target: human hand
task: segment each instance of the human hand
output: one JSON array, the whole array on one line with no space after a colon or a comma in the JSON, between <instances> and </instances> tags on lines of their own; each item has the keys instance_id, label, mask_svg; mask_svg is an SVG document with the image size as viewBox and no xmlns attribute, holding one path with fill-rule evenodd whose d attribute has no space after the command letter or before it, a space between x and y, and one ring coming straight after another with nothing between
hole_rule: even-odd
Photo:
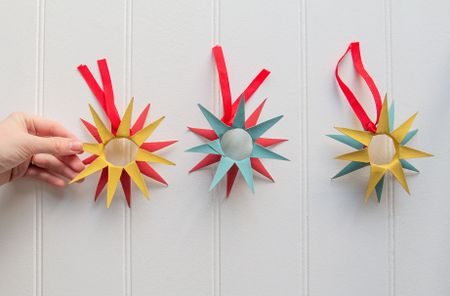
<instances>
[{"instance_id":1,"label":"human hand","mask_svg":"<svg viewBox=\"0 0 450 296\"><path fill-rule=\"evenodd\" d=\"M64 178L72 179L81 171L84 169L84 165L77 155L83 151L82 144L77 138L58 123L42 118L21 113L13 113L0 123L0 185L18 178L24 176L32 177L50 184L57 187L62 187L66 185Z\"/></svg>"}]
</instances>

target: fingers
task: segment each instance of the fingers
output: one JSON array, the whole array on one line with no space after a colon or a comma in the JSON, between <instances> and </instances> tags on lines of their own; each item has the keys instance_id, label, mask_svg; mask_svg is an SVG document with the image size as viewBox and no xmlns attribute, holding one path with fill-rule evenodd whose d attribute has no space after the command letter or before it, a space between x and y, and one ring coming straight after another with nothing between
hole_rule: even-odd
<instances>
[{"instance_id":1,"label":"fingers","mask_svg":"<svg viewBox=\"0 0 450 296\"><path fill-rule=\"evenodd\" d=\"M62 156L58 157L62 162L68 166L73 170L77 172L81 172L85 167L84 163L81 160L78 156L74 155L69 155L67 156Z\"/></svg>"},{"instance_id":2,"label":"fingers","mask_svg":"<svg viewBox=\"0 0 450 296\"><path fill-rule=\"evenodd\" d=\"M42 181L56 187L63 187L67 184L66 183L63 179L51 173L44 169L34 166L30 166L27 171L25 175L25 176L34 178L40 181Z\"/></svg>"},{"instance_id":3,"label":"fingers","mask_svg":"<svg viewBox=\"0 0 450 296\"><path fill-rule=\"evenodd\" d=\"M52 155L48 154L37 154L33 156L32 163L35 166L45 169L51 173L55 175L59 175L68 179L73 179L81 171L80 168L74 169L65 163L61 160Z\"/></svg>"},{"instance_id":4,"label":"fingers","mask_svg":"<svg viewBox=\"0 0 450 296\"><path fill-rule=\"evenodd\" d=\"M81 153L83 150L82 144L80 141L72 139L60 137L50 137L50 138L28 135L26 140L27 142L27 149L29 149L32 154L43 153L52 154L58 156L64 156L76 154Z\"/></svg>"},{"instance_id":5,"label":"fingers","mask_svg":"<svg viewBox=\"0 0 450 296\"><path fill-rule=\"evenodd\" d=\"M75 135L70 132L60 124L54 121L49 120L39 117L30 115L26 115L25 119L27 127L29 132L37 136L46 137L62 137L66 138L77 139Z\"/></svg>"}]
</instances>

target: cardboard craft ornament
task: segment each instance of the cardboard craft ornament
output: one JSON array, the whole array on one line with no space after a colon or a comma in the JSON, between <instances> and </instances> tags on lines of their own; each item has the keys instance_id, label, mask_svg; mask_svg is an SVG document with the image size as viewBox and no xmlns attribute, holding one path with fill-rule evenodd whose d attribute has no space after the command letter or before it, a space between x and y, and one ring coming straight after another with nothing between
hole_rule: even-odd
<instances>
[{"instance_id":1,"label":"cardboard craft ornament","mask_svg":"<svg viewBox=\"0 0 450 296\"><path fill-rule=\"evenodd\" d=\"M270 72L264 69L257 75L243 93L232 102L232 98L226 65L221 46L214 46L213 51L220 83L224 116L220 119L199 104L198 106L210 125L212 129L192 128L188 129L209 141L208 143L188 149L187 152L194 152L208 154L199 163L189 171L192 172L215 163L219 162L217 169L209 189L213 189L226 174L227 176L227 187L226 196L229 197L233 185L238 171L240 171L248 187L254 192L253 174L252 170L255 170L270 180L275 181L260 160L264 158L283 160L288 159L272 151L267 148L285 141L287 139L265 138L261 136L284 116L279 116L258 124L259 117L266 102L266 98L247 119L245 113L245 104L268 76Z\"/></svg>"},{"instance_id":2,"label":"cardboard craft ornament","mask_svg":"<svg viewBox=\"0 0 450 296\"><path fill-rule=\"evenodd\" d=\"M119 180L122 186L128 206L131 206L131 181L132 179L148 200L149 192L142 175L145 175L167 186L167 182L147 163L159 163L169 165L174 165L174 163L154 153L159 150L173 144L178 141L145 142L162 121L164 116L144 127L149 110L150 104L145 107L133 126L131 126L132 114L134 98L131 99L122 118L120 118L115 105L112 85L106 59L97 60L101 76L103 89L99 85L86 65L80 65L78 69L100 104L110 122L108 126L104 123L91 105L89 105L92 116L94 120L94 125L83 119L81 120L89 132L93 136L97 143L84 143L83 148L85 152L94 154L82 161L87 167L69 183L78 181L96 172L102 170L95 195L95 202L107 184L107 193L106 206L110 208ZM134 156L130 157L130 152L125 149L116 152L125 159L130 158L121 164L113 163L108 154L112 146L117 144L117 141L127 141L130 147L134 152Z\"/></svg>"},{"instance_id":3,"label":"cardboard craft ornament","mask_svg":"<svg viewBox=\"0 0 450 296\"><path fill-rule=\"evenodd\" d=\"M405 190L410 193L403 169L419 172L407 159L413 158L428 157L433 155L405 146L416 135L418 130L410 130L417 113L413 115L398 127L394 129L394 103L388 109L387 95L381 103L381 97L373 80L364 68L360 53L359 42L350 44L347 50L337 63L335 74L338 84L365 130L357 130L335 127L341 134L328 136L357 150L356 151L337 156L336 159L351 161L332 178L335 179L370 165L370 175L365 196L366 202L375 190L378 202L381 201L385 173L390 172ZM364 80L372 93L375 103L377 112L376 121L372 122L349 87L343 82L339 75L339 64L350 51L355 69ZM386 155L386 145L391 145L391 155Z\"/></svg>"}]
</instances>

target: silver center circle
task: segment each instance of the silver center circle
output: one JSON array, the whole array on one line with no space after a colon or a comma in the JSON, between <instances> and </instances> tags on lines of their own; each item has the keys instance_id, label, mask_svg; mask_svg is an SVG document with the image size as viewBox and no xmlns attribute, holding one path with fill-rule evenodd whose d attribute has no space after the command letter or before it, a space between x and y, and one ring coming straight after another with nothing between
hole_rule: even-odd
<instances>
[{"instance_id":1,"label":"silver center circle","mask_svg":"<svg viewBox=\"0 0 450 296\"><path fill-rule=\"evenodd\" d=\"M243 129L237 128L225 132L220 141L222 149L225 155L226 156L234 160L241 160L250 156L253 148L253 141L249 133Z\"/></svg>"}]
</instances>

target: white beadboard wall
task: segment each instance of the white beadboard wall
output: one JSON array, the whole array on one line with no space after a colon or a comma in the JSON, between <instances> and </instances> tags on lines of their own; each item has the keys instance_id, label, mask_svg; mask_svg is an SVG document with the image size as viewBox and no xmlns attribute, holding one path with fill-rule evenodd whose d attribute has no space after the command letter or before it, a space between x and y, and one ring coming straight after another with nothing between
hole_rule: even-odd
<instances>
[{"instance_id":1,"label":"white beadboard wall","mask_svg":"<svg viewBox=\"0 0 450 296\"><path fill-rule=\"evenodd\" d=\"M388 0L380 1L342 0L151 1L145 0L10 1L2 0L0 4L1 67L0 74L0 119L15 111L23 111L44 116L60 122L86 141L91 139L77 118L90 118L87 105L96 101L76 69L79 64L87 64L97 74L96 59L108 57L118 107L121 114L132 96L136 97L136 112L151 102L150 119L168 115L152 139L178 139L179 143L162 153L177 163L176 167L156 167L170 184L167 189L147 180L154 194L148 202L134 186L131 210L121 199L121 190L109 209L93 200L97 177L91 177L81 184L59 190L26 179L0 187L0 294L21 296L100 295L116 296L181 295L191 296L354 295L393 296L450 295L450 135L450 1ZM416 147L435 154L434 158L413 160L422 173L407 176L413 194L409 197L391 178L387 183L383 200L380 205L373 199L364 204L363 196L368 176L367 170L333 181L329 178L344 165L332 157L349 150L325 137L337 126L360 127L337 86L333 74L335 63L350 41L361 40L363 60L381 91L395 100L397 125L416 111L420 111L415 126L421 130L412 143ZM269 134L290 139L274 149L292 160L288 162L264 161L277 183L256 177L256 195L251 194L239 177L230 199L226 200L224 184L209 194L208 189L214 170L206 169L190 174L186 172L200 159L199 155L183 153L185 149L202 142L186 126L207 126L196 105L200 103L220 113L220 93L211 49L216 43L223 46L230 76L232 92L235 98L264 66L273 72L248 104L251 111L265 98L269 98L262 116L264 120L282 113L285 117ZM342 70L370 111L374 109L365 89L347 61Z\"/></svg>"}]
</instances>

